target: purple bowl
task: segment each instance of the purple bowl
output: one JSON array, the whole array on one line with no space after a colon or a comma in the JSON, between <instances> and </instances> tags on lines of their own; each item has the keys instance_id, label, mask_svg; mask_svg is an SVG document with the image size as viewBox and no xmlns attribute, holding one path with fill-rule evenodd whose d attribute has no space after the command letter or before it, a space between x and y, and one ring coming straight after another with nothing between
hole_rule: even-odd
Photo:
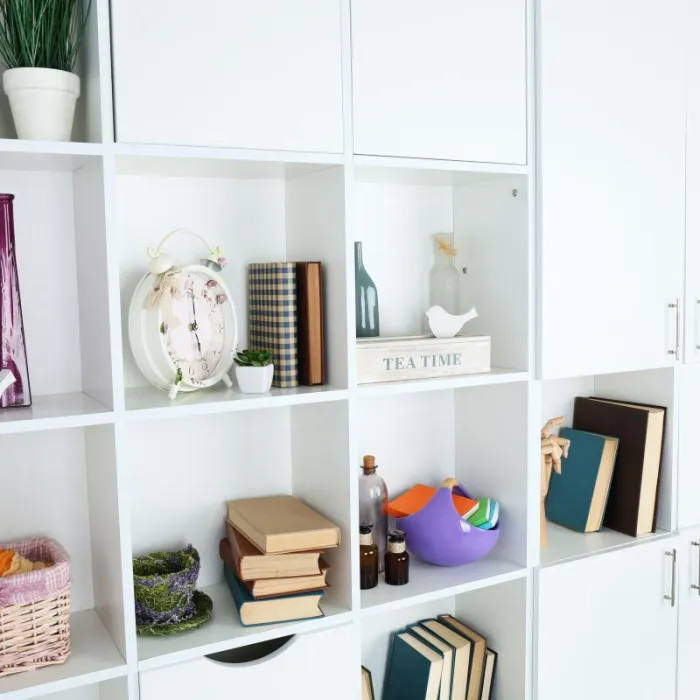
<instances>
[{"instance_id":1,"label":"purple bowl","mask_svg":"<svg viewBox=\"0 0 700 700\"><path fill-rule=\"evenodd\" d=\"M500 525L490 531L471 526L467 533L462 530L460 514L455 509L452 499L452 489L443 486L424 507L416 513L396 520L396 526L406 533L407 545L410 551L424 561L439 566L458 566L474 562L486 556L497 543L500 533ZM455 492L466 497L472 498L461 484L453 488Z\"/></svg>"}]
</instances>

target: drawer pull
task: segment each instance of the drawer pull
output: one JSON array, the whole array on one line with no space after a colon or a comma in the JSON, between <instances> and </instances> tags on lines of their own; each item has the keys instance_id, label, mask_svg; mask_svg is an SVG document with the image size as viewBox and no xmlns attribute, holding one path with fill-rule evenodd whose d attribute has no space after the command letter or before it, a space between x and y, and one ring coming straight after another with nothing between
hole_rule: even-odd
<instances>
[{"instance_id":1,"label":"drawer pull","mask_svg":"<svg viewBox=\"0 0 700 700\"><path fill-rule=\"evenodd\" d=\"M692 547L698 547L699 552L698 553L698 572L697 583L691 585L691 590L697 590L700 596L700 540L696 540L691 542Z\"/></svg>"},{"instance_id":2,"label":"drawer pull","mask_svg":"<svg viewBox=\"0 0 700 700\"><path fill-rule=\"evenodd\" d=\"M665 551L665 556L670 557L672 561L671 576L671 589L670 594L664 595L664 600L671 602L671 607L675 607L676 603L676 568L677 562L676 549Z\"/></svg>"},{"instance_id":3,"label":"drawer pull","mask_svg":"<svg viewBox=\"0 0 700 700\"><path fill-rule=\"evenodd\" d=\"M278 652L291 643L296 635L289 635L284 637L278 638L236 648L204 656L209 660L216 662L230 665L252 663L271 656Z\"/></svg>"}]
</instances>

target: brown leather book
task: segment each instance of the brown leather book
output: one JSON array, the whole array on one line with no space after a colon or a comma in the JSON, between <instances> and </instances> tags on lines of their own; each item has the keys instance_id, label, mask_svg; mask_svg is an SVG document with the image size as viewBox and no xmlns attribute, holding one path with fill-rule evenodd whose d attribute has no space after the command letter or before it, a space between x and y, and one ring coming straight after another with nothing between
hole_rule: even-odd
<instances>
[{"instance_id":1,"label":"brown leather book","mask_svg":"<svg viewBox=\"0 0 700 700\"><path fill-rule=\"evenodd\" d=\"M323 300L323 274L321 262L297 262L296 267L297 301L297 319L298 329L297 338L299 383L308 386L321 385L325 383L324 309Z\"/></svg>"},{"instance_id":2,"label":"brown leather book","mask_svg":"<svg viewBox=\"0 0 700 700\"><path fill-rule=\"evenodd\" d=\"M317 576L321 573L321 550L294 553L266 555L262 552L230 523L227 521L226 535L231 547L233 559L232 567L242 582L270 579Z\"/></svg>"},{"instance_id":3,"label":"brown leather book","mask_svg":"<svg viewBox=\"0 0 700 700\"><path fill-rule=\"evenodd\" d=\"M322 590L329 587L326 576L331 567L321 558L320 565L320 573L311 576L289 577L284 577L272 579L264 579L249 581L240 581L243 585L255 599L261 599L293 594ZM220 541L220 556L227 565L235 571L236 563L229 539L225 538Z\"/></svg>"},{"instance_id":4,"label":"brown leather book","mask_svg":"<svg viewBox=\"0 0 700 700\"><path fill-rule=\"evenodd\" d=\"M573 428L619 439L618 451L603 525L633 537L655 531L656 524L659 480L664 437L665 407L595 398L578 397L575 401Z\"/></svg>"}]
</instances>

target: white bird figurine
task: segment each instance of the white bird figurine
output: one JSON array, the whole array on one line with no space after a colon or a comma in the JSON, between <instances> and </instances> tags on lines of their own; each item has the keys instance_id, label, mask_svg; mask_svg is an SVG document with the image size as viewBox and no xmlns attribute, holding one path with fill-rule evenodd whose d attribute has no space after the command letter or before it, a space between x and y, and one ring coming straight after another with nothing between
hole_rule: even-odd
<instances>
[{"instance_id":1,"label":"white bird figurine","mask_svg":"<svg viewBox=\"0 0 700 700\"><path fill-rule=\"evenodd\" d=\"M475 307L465 314L459 315L452 315L439 306L432 306L426 313L429 323L430 330L436 338L442 339L455 337L466 323L478 317Z\"/></svg>"}]
</instances>

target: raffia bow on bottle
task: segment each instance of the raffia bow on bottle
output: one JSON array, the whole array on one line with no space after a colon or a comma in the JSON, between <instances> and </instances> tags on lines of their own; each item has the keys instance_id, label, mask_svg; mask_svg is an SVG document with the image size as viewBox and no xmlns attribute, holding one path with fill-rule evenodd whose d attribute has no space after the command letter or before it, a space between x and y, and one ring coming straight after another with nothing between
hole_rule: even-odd
<instances>
[{"instance_id":1,"label":"raffia bow on bottle","mask_svg":"<svg viewBox=\"0 0 700 700\"><path fill-rule=\"evenodd\" d=\"M151 291L144 301L144 308L151 310L159 308L162 314L163 321L169 328L177 328L181 323L174 311L173 302L178 301L183 299L183 291L181 288L181 282L179 278L182 272L181 268L174 267L157 276L156 281Z\"/></svg>"},{"instance_id":2,"label":"raffia bow on bottle","mask_svg":"<svg viewBox=\"0 0 700 700\"><path fill-rule=\"evenodd\" d=\"M435 237L439 251L451 257L456 257L458 250L440 234Z\"/></svg>"}]
</instances>

